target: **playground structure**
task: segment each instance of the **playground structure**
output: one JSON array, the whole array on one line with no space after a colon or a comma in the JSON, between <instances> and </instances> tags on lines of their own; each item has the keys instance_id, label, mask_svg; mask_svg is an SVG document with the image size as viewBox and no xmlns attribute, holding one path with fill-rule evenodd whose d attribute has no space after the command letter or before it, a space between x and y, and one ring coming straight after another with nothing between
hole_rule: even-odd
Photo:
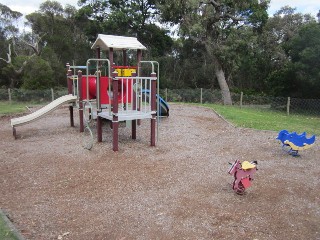
<instances>
[{"instance_id":1,"label":"playground structure","mask_svg":"<svg viewBox=\"0 0 320 240\"><path fill-rule=\"evenodd\" d=\"M155 146L156 126L156 120L159 116L160 104L163 100L158 97L157 88L159 91L159 64L154 61L142 61L142 51L147 49L136 38L99 34L98 37L92 47L96 52L96 58L87 60L86 66L73 66L67 65L68 69L67 80L68 78L68 93L78 96L78 105L80 120L80 132L84 131L86 121L90 119L96 119L97 131L97 141L102 143L102 121L105 120L111 122L113 137L113 150L118 152L118 144L119 122L125 121L130 123L131 127L131 135L132 139L136 139L137 126L142 119L151 119L150 135L151 146ZM137 53L136 62L137 66L128 66L128 50L135 50ZM114 64L115 54L115 50L120 56L122 52L122 65L119 66ZM143 75L143 66L148 66L151 71L148 76ZM73 109L70 105L70 121L73 122ZM104 54L109 58L100 58ZM167 107L167 115L170 109ZM84 75L82 71L86 71ZM86 120L83 116L87 116Z\"/></svg>"},{"instance_id":2,"label":"playground structure","mask_svg":"<svg viewBox=\"0 0 320 240\"><path fill-rule=\"evenodd\" d=\"M303 150L309 149L310 148L314 145L315 139L315 135L314 135L309 138L307 138L307 136L306 132L301 133L303 134L298 134L295 132L290 133L286 130L282 130L278 133L278 137L276 139L281 141L282 145L282 149L290 154L290 155L295 156L299 156L298 151Z\"/></svg>"},{"instance_id":3,"label":"playground structure","mask_svg":"<svg viewBox=\"0 0 320 240\"><path fill-rule=\"evenodd\" d=\"M234 176L234 180L232 184L232 187L235 192L240 195L244 194L246 188L250 187L253 180L254 175L257 170L256 165L257 165L257 161L250 162L246 161L242 162L242 163L238 160L236 160L232 165L230 162L231 166L228 172L229 174Z\"/></svg>"},{"instance_id":4,"label":"playground structure","mask_svg":"<svg viewBox=\"0 0 320 240\"><path fill-rule=\"evenodd\" d=\"M150 132L151 130L151 146L155 146L156 138L156 120L161 116L169 116L169 106L159 95L159 66L158 62L152 61L142 61L142 51L147 49L136 38L99 34L92 47L96 52L96 58L88 59L85 66L72 66L67 63L67 72L68 94L54 101L43 108L33 113L21 118L11 119L11 125L13 129L13 134L16 138L16 131L15 127L24 124L34 121L44 116L58 107L65 103L72 103L69 105L70 119L70 125L74 127L74 120L73 111L74 107L78 108L80 124L80 132L84 132L85 128L89 127L88 122L93 119L96 119L97 134L97 141L102 143L102 121L105 120L111 123L113 134L113 150L118 152L118 144L119 122L126 121L131 127L132 139L136 139L137 126L142 119L150 119L151 123ZM128 51L136 51L136 66L128 66ZM122 55L122 61L120 66L114 64L115 56L115 52L117 52L116 57ZM109 58L100 58L103 54Z\"/></svg>"}]
</instances>

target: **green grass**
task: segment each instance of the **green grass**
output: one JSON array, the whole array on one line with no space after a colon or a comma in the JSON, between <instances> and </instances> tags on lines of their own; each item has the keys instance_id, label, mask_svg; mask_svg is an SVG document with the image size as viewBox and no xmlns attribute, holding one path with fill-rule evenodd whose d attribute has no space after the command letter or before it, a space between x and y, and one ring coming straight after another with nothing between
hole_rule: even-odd
<instances>
[{"instance_id":1,"label":"green grass","mask_svg":"<svg viewBox=\"0 0 320 240\"><path fill-rule=\"evenodd\" d=\"M308 115L291 114L288 116L284 113L270 110L266 110L253 108L241 108L237 106L226 106L214 104L204 104L204 106L214 109L218 113L224 118L230 122L237 127L241 127L257 129L264 130L271 130L278 131L284 129L288 130L290 132L294 131L298 133L307 132L308 135L320 135L320 117Z\"/></svg>"},{"instance_id":2,"label":"green grass","mask_svg":"<svg viewBox=\"0 0 320 240\"><path fill-rule=\"evenodd\" d=\"M16 103L4 102L0 102L0 114L2 115L6 114L17 113L26 111L26 104L24 103Z\"/></svg>"},{"instance_id":3,"label":"green grass","mask_svg":"<svg viewBox=\"0 0 320 240\"><path fill-rule=\"evenodd\" d=\"M25 107L28 106L34 106L38 104L27 103L25 102L20 103L14 102L11 103L7 101L0 101L0 115L4 115L16 113L20 113L28 111L29 110Z\"/></svg>"},{"instance_id":4,"label":"green grass","mask_svg":"<svg viewBox=\"0 0 320 240\"><path fill-rule=\"evenodd\" d=\"M17 240L19 239L11 230L7 225L3 218L2 218L0 214L0 239L5 240Z\"/></svg>"}]
</instances>

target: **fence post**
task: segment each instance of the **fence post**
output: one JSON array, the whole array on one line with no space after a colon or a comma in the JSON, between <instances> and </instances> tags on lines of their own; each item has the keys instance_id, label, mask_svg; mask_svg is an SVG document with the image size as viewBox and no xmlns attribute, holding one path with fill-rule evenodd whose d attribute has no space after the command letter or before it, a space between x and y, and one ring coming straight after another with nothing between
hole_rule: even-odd
<instances>
[{"instance_id":1,"label":"fence post","mask_svg":"<svg viewBox=\"0 0 320 240\"><path fill-rule=\"evenodd\" d=\"M241 92L240 99L240 108L242 108L243 100L243 92Z\"/></svg>"},{"instance_id":2,"label":"fence post","mask_svg":"<svg viewBox=\"0 0 320 240\"><path fill-rule=\"evenodd\" d=\"M12 89L8 88L8 93L10 105L12 103L11 90Z\"/></svg>"},{"instance_id":3,"label":"fence post","mask_svg":"<svg viewBox=\"0 0 320 240\"><path fill-rule=\"evenodd\" d=\"M287 104L287 114L289 117L290 109L290 97L288 97Z\"/></svg>"},{"instance_id":4,"label":"fence post","mask_svg":"<svg viewBox=\"0 0 320 240\"><path fill-rule=\"evenodd\" d=\"M203 99L202 101L203 95L203 90L204 89L200 88L200 102L202 105Z\"/></svg>"},{"instance_id":5,"label":"fence post","mask_svg":"<svg viewBox=\"0 0 320 240\"><path fill-rule=\"evenodd\" d=\"M52 101L54 101L54 92L52 87L51 90Z\"/></svg>"}]
</instances>

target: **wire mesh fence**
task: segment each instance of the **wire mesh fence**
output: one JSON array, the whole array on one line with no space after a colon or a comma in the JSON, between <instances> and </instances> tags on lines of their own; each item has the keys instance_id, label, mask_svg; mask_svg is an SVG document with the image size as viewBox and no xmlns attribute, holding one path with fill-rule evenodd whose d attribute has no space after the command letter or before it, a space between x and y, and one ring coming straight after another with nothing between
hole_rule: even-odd
<instances>
[{"instance_id":1,"label":"wire mesh fence","mask_svg":"<svg viewBox=\"0 0 320 240\"><path fill-rule=\"evenodd\" d=\"M280 111L284 112L288 114L303 114L320 115L320 99L303 99L287 97L258 96L256 95L246 95L242 93L235 93L231 92L232 106L238 106L242 108L253 108L276 111ZM222 91L220 90L204 89L161 89L160 94L162 98L169 102L178 102L201 103L223 104L224 103Z\"/></svg>"},{"instance_id":2,"label":"wire mesh fence","mask_svg":"<svg viewBox=\"0 0 320 240\"><path fill-rule=\"evenodd\" d=\"M232 105L242 108L254 108L268 110L285 112L288 114L308 114L320 116L320 99L302 99L286 97L256 96L258 95L247 95L240 93L235 93L231 92ZM165 101L170 102L201 103L224 104L222 91L209 89L198 88L196 89L160 89L159 91L160 95ZM17 102L24 102L43 103L52 101L57 98L67 94L67 89L30 90L16 89L0 89L0 101Z\"/></svg>"},{"instance_id":3,"label":"wire mesh fence","mask_svg":"<svg viewBox=\"0 0 320 240\"><path fill-rule=\"evenodd\" d=\"M27 102L36 103L49 102L62 96L67 94L67 89L62 89L56 90L52 89L40 90L34 90L14 89L0 89L0 101L19 102Z\"/></svg>"}]
</instances>

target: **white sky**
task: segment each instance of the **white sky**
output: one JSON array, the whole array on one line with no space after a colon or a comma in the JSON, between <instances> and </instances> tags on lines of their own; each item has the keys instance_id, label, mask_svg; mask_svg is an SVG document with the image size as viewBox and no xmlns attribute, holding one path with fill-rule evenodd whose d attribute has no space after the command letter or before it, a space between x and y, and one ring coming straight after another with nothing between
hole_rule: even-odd
<instances>
[{"instance_id":1,"label":"white sky","mask_svg":"<svg viewBox=\"0 0 320 240\"><path fill-rule=\"evenodd\" d=\"M270 15L273 15L278 9L279 11L281 7L288 5L291 7L292 7L296 8L296 12L302 13L304 14L308 13L312 14L315 18L320 9L320 0L271 0L270 6L268 11Z\"/></svg>"},{"instance_id":2,"label":"white sky","mask_svg":"<svg viewBox=\"0 0 320 240\"><path fill-rule=\"evenodd\" d=\"M28 14L34 12L38 10L41 3L45 2L46 1L32 0L0 0L0 3L5 5L9 7L12 10L14 10L24 14ZM67 4L77 7L77 4L78 0L55 0L58 2L64 7Z\"/></svg>"},{"instance_id":3,"label":"white sky","mask_svg":"<svg viewBox=\"0 0 320 240\"><path fill-rule=\"evenodd\" d=\"M320 0L271 0L269 11L269 15L273 15L274 12L278 10L283 6L288 5L292 7L297 7L297 12L304 13L311 13L315 18L320 8ZM0 4L1 3L7 6L11 9L20 12L24 14L28 14L35 11L39 9L40 4L45 1L33 0L0 0ZM69 4L77 7L77 0L56 0L64 6L67 4Z\"/></svg>"}]
</instances>

